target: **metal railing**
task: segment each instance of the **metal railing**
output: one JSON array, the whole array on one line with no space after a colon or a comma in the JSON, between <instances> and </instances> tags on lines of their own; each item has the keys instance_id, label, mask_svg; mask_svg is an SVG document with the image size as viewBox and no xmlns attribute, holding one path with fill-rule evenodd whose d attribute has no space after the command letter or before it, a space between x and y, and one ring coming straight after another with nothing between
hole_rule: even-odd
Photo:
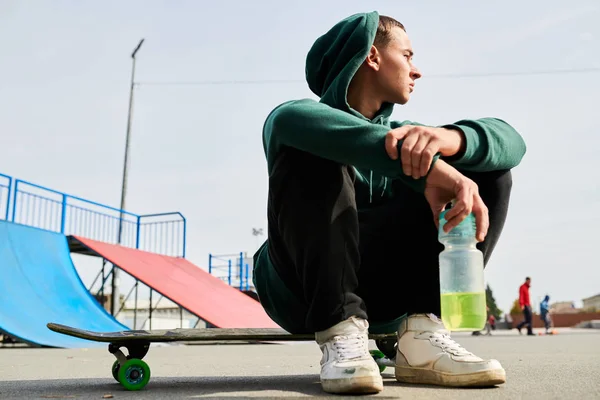
<instances>
[{"instance_id":1,"label":"metal railing","mask_svg":"<svg viewBox=\"0 0 600 400\"><path fill-rule=\"evenodd\" d=\"M138 216L136 237L137 236L138 244L136 248L161 254L185 257L186 253L186 244L187 222L185 217L179 212L164 213L143 215Z\"/></svg>"},{"instance_id":2,"label":"metal railing","mask_svg":"<svg viewBox=\"0 0 600 400\"><path fill-rule=\"evenodd\" d=\"M16 179L12 188L12 200L8 198L5 214L10 221L60 233L67 235L75 235L112 244L118 243L119 223L122 219L122 232L120 244L124 246L176 257L186 257L186 239L187 223L185 217L179 212L144 215L139 215L78 197L25 181ZM8 193L11 192L10 183L1 187L8 187Z\"/></svg>"},{"instance_id":3,"label":"metal railing","mask_svg":"<svg viewBox=\"0 0 600 400\"><path fill-rule=\"evenodd\" d=\"M0 174L0 219L9 220L10 198L13 178L7 175Z\"/></svg>"},{"instance_id":4,"label":"metal railing","mask_svg":"<svg viewBox=\"0 0 600 400\"><path fill-rule=\"evenodd\" d=\"M243 252L232 254L217 255L209 254L208 267L209 273L225 282L229 285L237 288L240 290L246 290L254 289L254 285L252 283L252 268L250 264L251 260L246 257Z\"/></svg>"}]
</instances>

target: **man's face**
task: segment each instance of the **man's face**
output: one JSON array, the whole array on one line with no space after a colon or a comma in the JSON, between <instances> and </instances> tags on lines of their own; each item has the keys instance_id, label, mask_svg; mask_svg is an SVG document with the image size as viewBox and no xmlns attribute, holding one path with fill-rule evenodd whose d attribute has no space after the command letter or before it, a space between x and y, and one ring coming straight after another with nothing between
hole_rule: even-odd
<instances>
[{"instance_id":1,"label":"man's face","mask_svg":"<svg viewBox=\"0 0 600 400\"><path fill-rule=\"evenodd\" d=\"M379 49L381 57L379 70L377 74L379 86L383 92L387 102L398 104L406 104L410 98L410 95L414 89L415 81L421 77L421 74L416 67L412 64L413 52L412 46L407 34L404 30L398 27L394 27L391 32L392 39L387 45Z\"/></svg>"},{"instance_id":2,"label":"man's face","mask_svg":"<svg viewBox=\"0 0 600 400\"><path fill-rule=\"evenodd\" d=\"M531 285L531 281L532 280L528 279L527 278L526 283L529 287Z\"/></svg>"}]
</instances>

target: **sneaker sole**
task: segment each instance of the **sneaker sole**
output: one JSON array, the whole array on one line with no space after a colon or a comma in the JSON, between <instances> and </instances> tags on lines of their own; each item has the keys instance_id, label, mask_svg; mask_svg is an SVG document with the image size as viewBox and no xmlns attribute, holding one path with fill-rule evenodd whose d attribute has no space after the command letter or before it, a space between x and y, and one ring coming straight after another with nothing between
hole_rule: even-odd
<instances>
[{"instance_id":1,"label":"sneaker sole","mask_svg":"<svg viewBox=\"0 0 600 400\"><path fill-rule=\"evenodd\" d=\"M360 393L364 394L373 393L380 393L383 389L383 382L381 376L365 376L363 377L359 377L339 379L325 379L321 380L322 387L325 392L332 393Z\"/></svg>"},{"instance_id":2,"label":"sneaker sole","mask_svg":"<svg viewBox=\"0 0 600 400\"><path fill-rule=\"evenodd\" d=\"M428 384L441 386L460 387L488 387L506 383L506 374L503 369L482 371L468 374L452 374L434 371L427 369L400 367L396 367L395 372L396 380L400 382L419 384Z\"/></svg>"}]
</instances>

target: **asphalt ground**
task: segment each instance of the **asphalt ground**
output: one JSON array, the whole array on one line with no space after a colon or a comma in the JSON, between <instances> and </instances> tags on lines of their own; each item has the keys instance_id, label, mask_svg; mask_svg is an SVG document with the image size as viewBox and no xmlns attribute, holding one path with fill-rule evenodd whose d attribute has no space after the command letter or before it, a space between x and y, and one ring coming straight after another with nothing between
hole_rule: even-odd
<instances>
[{"instance_id":1,"label":"asphalt ground","mask_svg":"<svg viewBox=\"0 0 600 400\"><path fill-rule=\"evenodd\" d=\"M150 365L152 378L143 391L127 392L112 378L110 369L115 357L103 349L41 349L17 347L0 348L0 399L76 398L90 399L113 398L117 399L248 398L344 397L322 392L319 382L320 351L314 342L297 342L281 344L213 344L153 346L144 360ZM455 333L454 338L469 350L482 357L498 359L507 371L507 384L485 389L460 389L400 384L395 381L392 367L383 372L385 389L380 394L367 396L379 398L424 399L600 399L600 330L576 330L566 329L553 336L520 336L514 331L495 331L492 336L472 336Z\"/></svg>"}]
</instances>

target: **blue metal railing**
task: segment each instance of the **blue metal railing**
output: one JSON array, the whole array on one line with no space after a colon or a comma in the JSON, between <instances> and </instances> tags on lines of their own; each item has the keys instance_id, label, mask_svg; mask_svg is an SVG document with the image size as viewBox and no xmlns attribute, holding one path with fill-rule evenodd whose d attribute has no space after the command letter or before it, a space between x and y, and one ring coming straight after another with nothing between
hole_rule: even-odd
<instances>
[{"instance_id":1,"label":"blue metal railing","mask_svg":"<svg viewBox=\"0 0 600 400\"><path fill-rule=\"evenodd\" d=\"M9 216L10 202L10 197L12 185L13 178L9 176L0 173L0 219L8 220Z\"/></svg>"},{"instance_id":2,"label":"blue metal railing","mask_svg":"<svg viewBox=\"0 0 600 400\"><path fill-rule=\"evenodd\" d=\"M138 216L137 229L136 237L138 241L136 247L142 250L151 251L162 254L182 256L184 259L186 255L186 247L187 219L179 212L164 213L143 215ZM161 241L156 240L161 237L166 239ZM174 217L179 219L172 219Z\"/></svg>"},{"instance_id":3,"label":"blue metal railing","mask_svg":"<svg viewBox=\"0 0 600 400\"><path fill-rule=\"evenodd\" d=\"M171 256L186 257L186 218L179 212L145 215L139 215L61 192L16 178L12 192L10 221L62 233L66 235L76 235L113 244L119 243L119 224L121 224L121 245ZM6 215L9 215L7 206Z\"/></svg>"},{"instance_id":4,"label":"blue metal railing","mask_svg":"<svg viewBox=\"0 0 600 400\"><path fill-rule=\"evenodd\" d=\"M208 266L210 274L235 287L241 290L249 290L254 288L252 281L252 269L249 263L249 259L245 257L243 252L239 252L241 253L233 254L217 255L209 254Z\"/></svg>"}]
</instances>

